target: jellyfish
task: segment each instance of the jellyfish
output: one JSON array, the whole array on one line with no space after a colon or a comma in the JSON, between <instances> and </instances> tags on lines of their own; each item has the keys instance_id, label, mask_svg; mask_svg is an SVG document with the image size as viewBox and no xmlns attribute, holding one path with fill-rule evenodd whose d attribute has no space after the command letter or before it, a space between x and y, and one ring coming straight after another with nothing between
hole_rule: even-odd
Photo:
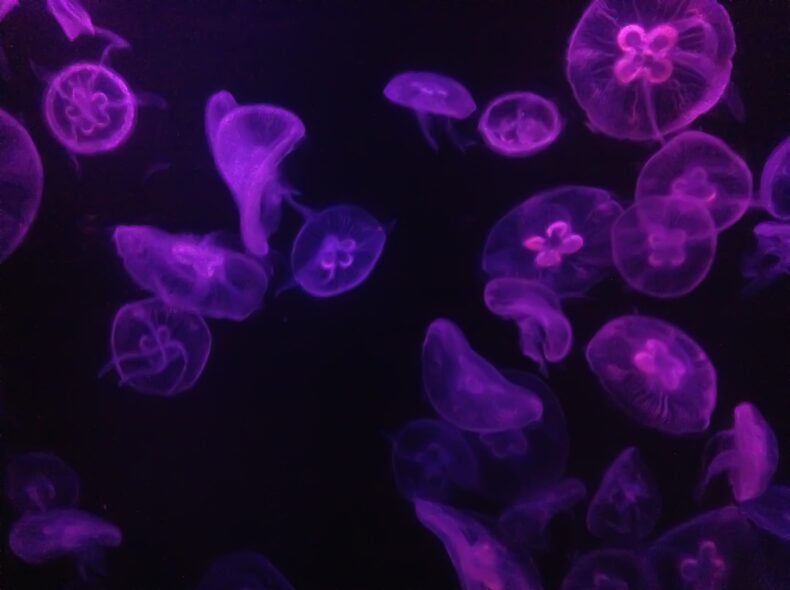
<instances>
[{"instance_id":1,"label":"jellyfish","mask_svg":"<svg viewBox=\"0 0 790 590\"><path fill-rule=\"evenodd\" d=\"M173 307L194 311L206 317L221 318L238 321L244 320L260 308L268 286L268 274L256 259L220 245L215 235L197 236L186 234L170 234L162 230L148 226L118 226L113 233L116 249L129 275L142 288L152 293Z\"/></svg>"},{"instance_id":2,"label":"jellyfish","mask_svg":"<svg viewBox=\"0 0 790 590\"><path fill-rule=\"evenodd\" d=\"M265 557L257 552L249 551L243 551L224 555L214 561L199 583L198 590L294 590L292 586L278 569Z\"/></svg>"},{"instance_id":3,"label":"jellyfish","mask_svg":"<svg viewBox=\"0 0 790 590\"><path fill-rule=\"evenodd\" d=\"M510 211L495 224L488 235L483 254L483 269L492 278L515 277L538 280L561 296L581 294L605 277L611 269L610 226L621 215L622 209L609 192L596 188L576 186L563 186L532 196Z\"/></svg>"},{"instance_id":4,"label":"jellyfish","mask_svg":"<svg viewBox=\"0 0 790 590\"><path fill-rule=\"evenodd\" d=\"M763 494L740 503L739 508L748 518L754 524L761 529L783 540L790 541L790 486L782 485L769 485Z\"/></svg>"},{"instance_id":5,"label":"jellyfish","mask_svg":"<svg viewBox=\"0 0 790 590\"><path fill-rule=\"evenodd\" d=\"M649 563L637 553L632 551L616 549L594 550L583 556L575 562L562 583L560 590L661 590L656 576Z\"/></svg>"},{"instance_id":6,"label":"jellyfish","mask_svg":"<svg viewBox=\"0 0 790 590\"><path fill-rule=\"evenodd\" d=\"M766 491L777 469L779 456L777 439L770 426L757 408L752 403L744 402L735 407L733 414L733 427L718 433L708 442L703 454L703 475L698 494L703 494L711 479L722 473L727 473L733 496L738 503L756 498Z\"/></svg>"},{"instance_id":7,"label":"jellyfish","mask_svg":"<svg viewBox=\"0 0 790 590\"><path fill-rule=\"evenodd\" d=\"M386 242L386 235L380 223L365 210L351 205L336 205L315 213L309 213L307 219L294 240L291 253L291 264L295 281L308 293L316 297L332 297L353 289L366 280L378 262Z\"/></svg>"},{"instance_id":8,"label":"jellyfish","mask_svg":"<svg viewBox=\"0 0 790 590\"><path fill-rule=\"evenodd\" d=\"M436 319L430 324L423 344L422 363L423 386L432 406L441 417L460 429L480 433L492 433L522 428L541 419L543 408L539 398L530 390L508 380L494 367L471 348L459 327L448 319Z\"/></svg>"},{"instance_id":9,"label":"jellyfish","mask_svg":"<svg viewBox=\"0 0 790 590\"><path fill-rule=\"evenodd\" d=\"M79 495L79 479L75 471L61 459L52 453L30 452L13 457L5 468L5 493L10 504L20 513L33 512L42 512L55 508L66 508L76 505Z\"/></svg>"},{"instance_id":10,"label":"jellyfish","mask_svg":"<svg viewBox=\"0 0 790 590\"><path fill-rule=\"evenodd\" d=\"M111 335L112 362L123 384L141 393L168 397L172 397L193 387L202 373L207 361L211 346L211 334L203 318L195 312L172 307L159 299L153 298L124 305L119 309L114 318Z\"/></svg>"},{"instance_id":11,"label":"jellyfish","mask_svg":"<svg viewBox=\"0 0 790 590\"><path fill-rule=\"evenodd\" d=\"M679 435L702 432L707 429L716 401L716 376L712 363L699 345L677 327L658 319L645 316L630 315L617 318L609 322L598 331L587 346L586 357L589 365L614 404L641 425L672 435Z\"/></svg>"},{"instance_id":12,"label":"jellyfish","mask_svg":"<svg viewBox=\"0 0 790 590\"><path fill-rule=\"evenodd\" d=\"M781 277L790 274L790 223L764 222L755 226L754 232L757 242L756 252L745 259L743 266L743 273L745 277L751 279L751 284L747 287L747 291L751 292L769 285Z\"/></svg>"},{"instance_id":13,"label":"jellyfish","mask_svg":"<svg viewBox=\"0 0 790 590\"><path fill-rule=\"evenodd\" d=\"M520 332L520 346L523 354L543 367L546 362L558 362L564 359L570 351L572 343L572 331L570 323L562 311L558 297L553 291L537 281L517 278L499 278L491 280L486 286L484 296L486 305L491 312L505 319L512 320L517 324Z\"/></svg>"},{"instance_id":14,"label":"jellyfish","mask_svg":"<svg viewBox=\"0 0 790 590\"><path fill-rule=\"evenodd\" d=\"M433 118L442 121L448 134L453 138L452 120L462 120L468 118L477 108L473 98L468 91L460 82L440 74L429 72L404 72L393 77L384 88L384 95L391 103L413 110L416 114L422 134L432 149L438 151L438 144L431 130Z\"/></svg>"},{"instance_id":15,"label":"jellyfish","mask_svg":"<svg viewBox=\"0 0 790 590\"><path fill-rule=\"evenodd\" d=\"M699 200L709 211L716 227L719 232L729 227L739 220L751 205L752 197L752 175L745 162L721 140L705 133L689 130L673 138L649 159L640 172L636 188L636 200L658 197L681 197Z\"/></svg>"},{"instance_id":16,"label":"jellyfish","mask_svg":"<svg viewBox=\"0 0 790 590\"><path fill-rule=\"evenodd\" d=\"M24 239L37 214L40 205L43 188L43 169L39 154L28 132L14 119L4 111L0 110L0 263L14 252Z\"/></svg>"},{"instance_id":17,"label":"jellyfish","mask_svg":"<svg viewBox=\"0 0 790 590\"><path fill-rule=\"evenodd\" d=\"M0 23L7 15L7 14L17 6L18 6L19 0L0 0Z\"/></svg>"},{"instance_id":18,"label":"jellyfish","mask_svg":"<svg viewBox=\"0 0 790 590\"><path fill-rule=\"evenodd\" d=\"M479 122L479 131L489 148L498 154L509 157L523 157L532 155L545 149L556 140L562 129L562 122L556 104L538 95L528 92L513 92L496 97L486 108Z\"/></svg>"},{"instance_id":19,"label":"jellyfish","mask_svg":"<svg viewBox=\"0 0 790 590\"><path fill-rule=\"evenodd\" d=\"M612 248L614 263L624 280L635 290L654 297L667 298L680 297L694 290L706 277L714 259L717 242L716 228L707 207L698 200L680 197L668 198L647 198L637 201L621 215L611 228Z\"/></svg>"},{"instance_id":20,"label":"jellyfish","mask_svg":"<svg viewBox=\"0 0 790 590\"><path fill-rule=\"evenodd\" d=\"M763 206L773 217L785 221L790 221L790 136L781 142L773 151L768 158L763 168L760 185L760 198Z\"/></svg>"},{"instance_id":21,"label":"jellyfish","mask_svg":"<svg viewBox=\"0 0 790 590\"><path fill-rule=\"evenodd\" d=\"M73 41L83 35L102 37L115 47L128 47L127 42L111 31L95 26L88 12L78 0L47 0L47 9L59 24L69 41Z\"/></svg>"},{"instance_id":22,"label":"jellyfish","mask_svg":"<svg viewBox=\"0 0 790 590\"><path fill-rule=\"evenodd\" d=\"M654 529L660 515L661 507L661 500L655 480L638 450L633 447L629 447L619 454L606 471L599 487L589 505L586 520L588 530L594 535L608 542L633 544L649 535Z\"/></svg>"},{"instance_id":23,"label":"jellyfish","mask_svg":"<svg viewBox=\"0 0 790 590\"><path fill-rule=\"evenodd\" d=\"M619 0L593 0L584 13L571 37L567 54L567 75L577 101L585 112L593 128L614 138L641 141L661 138L684 128L715 105L723 95L729 83L735 46L734 31L727 11L715 0L647 0L636 3Z\"/></svg>"}]
</instances>

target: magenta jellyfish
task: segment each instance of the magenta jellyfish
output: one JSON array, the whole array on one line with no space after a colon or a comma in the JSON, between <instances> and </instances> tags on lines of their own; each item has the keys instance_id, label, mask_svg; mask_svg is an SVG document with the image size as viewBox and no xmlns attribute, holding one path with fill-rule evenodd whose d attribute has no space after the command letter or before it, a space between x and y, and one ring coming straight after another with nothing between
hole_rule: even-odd
<instances>
[{"instance_id":1,"label":"magenta jellyfish","mask_svg":"<svg viewBox=\"0 0 790 590\"><path fill-rule=\"evenodd\" d=\"M753 291L769 285L783 276L790 274L790 223L765 222L755 225L754 232L757 242L756 252L745 259L743 266L744 277L751 279L751 283L746 290Z\"/></svg>"},{"instance_id":2,"label":"magenta jellyfish","mask_svg":"<svg viewBox=\"0 0 790 590\"><path fill-rule=\"evenodd\" d=\"M678 435L703 432L707 429L716 401L716 376L712 363L699 345L680 329L668 323L651 317L632 315L617 318L604 325L587 345L586 356L589 365L615 405L640 424L667 434Z\"/></svg>"},{"instance_id":3,"label":"magenta jellyfish","mask_svg":"<svg viewBox=\"0 0 790 590\"><path fill-rule=\"evenodd\" d=\"M699 491L702 495L711 479L725 472L728 477L734 499L739 503L756 498L767 489L777 469L779 457L778 443L773 431L758 409L751 403L740 403L734 410L733 427L718 433L707 443L704 453L703 466L704 471Z\"/></svg>"},{"instance_id":4,"label":"magenta jellyfish","mask_svg":"<svg viewBox=\"0 0 790 590\"><path fill-rule=\"evenodd\" d=\"M615 138L641 141L660 138L685 127L716 104L728 86L735 49L734 31L728 14L716 0L648 0L637 2L618 0L593 0L581 18L571 38L567 55L567 75L578 103L585 111L593 128Z\"/></svg>"},{"instance_id":5,"label":"magenta jellyfish","mask_svg":"<svg viewBox=\"0 0 790 590\"><path fill-rule=\"evenodd\" d=\"M623 278L633 289L651 296L665 298L680 297L694 290L706 277L714 259L717 243L717 231L707 207L698 200L679 197L667 198L648 198L638 201L624 212L611 228L613 257L615 265Z\"/></svg>"},{"instance_id":6,"label":"magenta jellyfish","mask_svg":"<svg viewBox=\"0 0 790 590\"><path fill-rule=\"evenodd\" d=\"M19 0L0 0L0 22L7 16L7 14L17 6L18 6Z\"/></svg>"},{"instance_id":7,"label":"magenta jellyfish","mask_svg":"<svg viewBox=\"0 0 790 590\"><path fill-rule=\"evenodd\" d=\"M291 263L294 279L308 293L316 297L332 297L353 289L366 280L379 260L386 241L386 234L380 223L366 211L358 207L347 205L336 205L315 213L308 213L307 219L294 240L291 253Z\"/></svg>"},{"instance_id":8,"label":"magenta jellyfish","mask_svg":"<svg viewBox=\"0 0 790 590\"><path fill-rule=\"evenodd\" d=\"M428 398L436 412L443 418L460 429L480 433L491 433L519 429L541 419L543 411L542 403L537 395L528 389L508 380L484 358L472 350L463 333L457 325L447 319L436 319L429 325L423 345L422 360L422 371L423 385Z\"/></svg>"},{"instance_id":9,"label":"magenta jellyfish","mask_svg":"<svg viewBox=\"0 0 790 590\"><path fill-rule=\"evenodd\" d=\"M785 485L770 485L764 493L757 497L741 503L739 507L752 523L761 529L785 541L790 541L790 487Z\"/></svg>"},{"instance_id":10,"label":"magenta jellyfish","mask_svg":"<svg viewBox=\"0 0 790 590\"><path fill-rule=\"evenodd\" d=\"M790 221L790 136L777 146L770 155L765 164L762 173L760 185L760 198L763 206L773 217L786 221Z\"/></svg>"},{"instance_id":11,"label":"magenta jellyfish","mask_svg":"<svg viewBox=\"0 0 790 590\"><path fill-rule=\"evenodd\" d=\"M5 493L10 504L20 513L33 512L42 512L55 508L63 508L75 505L79 496L79 479L75 471L56 455L50 453L30 452L13 457L8 463L5 470Z\"/></svg>"},{"instance_id":12,"label":"magenta jellyfish","mask_svg":"<svg viewBox=\"0 0 790 590\"><path fill-rule=\"evenodd\" d=\"M102 37L115 47L128 47L128 43L111 31L95 26L88 12L78 0L47 0L47 9L56 20L68 39L73 41L82 35Z\"/></svg>"},{"instance_id":13,"label":"magenta jellyfish","mask_svg":"<svg viewBox=\"0 0 790 590\"><path fill-rule=\"evenodd\" d=\"M293 590L293 587L282 574L267 558L260 554L252 551L243 551L224 555L214 561L199 583L198 590Z\"/></svg>"},{"instance_id":14,"label":"magenta jellyfish","mask_svg":"<svg viewBox=\"0 0 790 590\"><path fill-rule=\"evenodd\" d=\"M37 214L40 205L43 188L43 169L39 154L28 132L14 119L4 111L0 110L0 263L12 254L24 239Z\"/></svg>"},{"instance_id":15,"label":"magenta jellyfish","mask_svg":"<svg viewBox=\"0 0 790 590\"><path fill-rule=\"evenodd\" d=\"M526 279L514 278L497 278L487 283L484 295L486 306L493 313L505 319L514 321L519 329L521 350L524 355L542 366L547 362L558 362L565 358L570 351L572 343L572 331L570 323L562 311L558 297L552 290L538 282Z\"/></svg>"},{"instance_id":16,"label":"magenta jellyfish","mask_svg":"<svg viewBox=\"0 0 790 590\"><path fill-rule=\"evenodd\" d=\"M587 290L609 273L612 263L610 240L610 227L623 210L609 192L596 188L577 186L563 186L532 196L510 211L496 223L489 233L483 253L483 268L491 278L518 277L540 281L561 296L579 294Z\"/></svg>"},{"instance_id":17,"label":"magenta jellyfish","mask_svg":"<svg viewBox=\"0 0 790 590\"><path fill-rule=\"evenodd\" d=\"M111 335L112 362L123 384L141 393L172 397L193 387L204 370L211 347L211 334L203 318L195 312L171 307L159 299L153 298L124 305L119 309L114 318Z\"/></svg>"},{"instance_id":18,"label":"magenta jellyfish","mask_svg":"<svg viewBox=\"0 0 790 590\"><path fill-rule=\"evenodd\" d=\"M562 122L556 104L538 95L528 92L513 92L496 97L486 108L480 120L478 128L486 143L491 150L501 155L509 157L523 157L532 155L545 149L556 140L562 129Z\"/></svg>"},{"instance_id":19,"label":"magenta jellyfish","mask_svg":"<svg viewBox=\"0 0 790 590\"><path fill-rule=\"evenodd\" d=\"M608 542L619 543L635 543L648 535L653 531L661 512L661 498L654 478L637 449L631 446L620 453L606 471L599 487L589 505L586 520L588 530L595 536Z\"/></svg>"},{"instance_id":20,"label":"magenta jellyfish","mask_svg":"<svg viewBox=\"0 0 790 590\"><path fill-rule=\"evenodd\" d=\"M650 564L642 557L635 552L615 549L595 550L583 556L575 562L563 581L560 590L658 590L662 589Z\"/></svg>"},{"instance_id":21,"label":"magenta jellyfish","mask_svg":"<svg viewBox=\"0 0 790 590\"><path fill-rule=\"evenodd\" d=\"M440 74L429 72L405 72L395 76L389 81L384 90L385 97L394 104L413 110L416 114L422 134L428 143L435 151L439 148L431 130L432 120L437 119L442 121L448 134L453 137L451 120L460 120L468 118L477 108L473 98L468 91L460 82Z\"/></svg>"}]
</instances>

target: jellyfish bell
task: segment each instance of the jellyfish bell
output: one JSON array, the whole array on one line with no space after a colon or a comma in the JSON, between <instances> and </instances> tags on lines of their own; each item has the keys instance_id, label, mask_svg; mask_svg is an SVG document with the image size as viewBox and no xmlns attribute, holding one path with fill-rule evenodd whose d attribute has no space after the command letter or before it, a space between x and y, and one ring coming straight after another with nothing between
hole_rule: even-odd
<instances>
[{"instance_id":1,"label":"jellyfish bell","mask_svg":"<svg viewBox=\"0 0 790 590\"><path fill-rule=\"evenodd\" d=\"M636 552L620 549L604 549L593 551L576 560L563 581L560 590L661 590L656 576L648 562Z\"/></svg>"},{"instance_id":2,"label":"jellyfish bell","mask_svg":"<svg viewBox=\"0 0 790 590\"><path fill-rule=\"evenodd\" d=\"M785 221L790 221L790 137L786 137L770 154L763 168L760 184L760 198L762 206L775 218Z\"/></svg>"},{"instance_id":3,"label":"jellyfish bell","mask_svg":"<svg viewBox=\"0 0 790 590\"><path fill-rule=\"evenodd\" d=\"M198 590L293 590L293 587L279 570L265 557L257 552L249 551L242 551L224 555L216 559L210 566L198 585Z\"/></svg>"},{"instance_id":4,"label":"jellyfish bell","mask_svg":"<svg viewBox=\"0 0 790 590\"><path fill-rule=\"evenodd\" d=\"M782 540L790 541L790 486L773 484L768 486L764 493L758 496L740 503L739 508L749 519L754 525Z\"/></svg>"},{"instance_id":5,"label":"jellyfish bell","mask_svg":"<svg viewBox=\"0 0 790 590\"><path fill-rule=\"evenodd\" d=\"M543 97L529 92L513 92L496 97L486 108L479 122L478 129L488 147L494 152L507 157L526 157L544 150L556 140L562 129L562 121L556 105Z\"/></svg>"},{"instance_id":6,"label":"jellyfish bell","mask_svg":"<svg viewBox=\"0 0 790 590\"><path fill-rule=\"evenodd\" d=\"M75 505L79 496L79 479L75 471L61 459L52 453L30 452L13 457L5 467L5 493L9 503L20 513L35 512L42 512L55 508L63 508Z\"/></svg>"},{"instance_id":7,"label":"jellyfish bell","mask_svg":"<svg viewBox=\"0 0 790 590\"><path fill-rule=\"evenodd\" d=\"M769 285L784 276L790 274L790 223L764 222L755 226L754 233L757 243L756 251L745 258L742 267L744 277L751 280L745 289L747 294L752 293Z\"/></svg>"}]
</instances>

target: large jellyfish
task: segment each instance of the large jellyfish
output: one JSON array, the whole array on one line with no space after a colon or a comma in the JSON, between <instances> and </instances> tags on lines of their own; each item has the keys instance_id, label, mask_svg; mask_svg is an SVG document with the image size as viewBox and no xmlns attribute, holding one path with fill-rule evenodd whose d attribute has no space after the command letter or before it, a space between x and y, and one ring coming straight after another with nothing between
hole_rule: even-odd
<instances>
[{"instance_id":1,"label":"large jellyfish","mask_svg":"<svg viewBox=\"0 0 790 590\"><path fill-rule=\"evenodd\" d=\"M760 185L760 196L763 207L774 217L785 221L790 221L790 136L777 146L770 155L765 164L762 173Z\"/></svg>"},{"instance_id":2,"label":"large jellyfish","mask_svg":"<svg viewBox=\"0 0 790 590\"><path fill-rule=\"evenodd\" d=\"M747 291L753 291L765 287L780 278L790 274L790 223L764 222L755 226L754 233L757 243L756 252L746 258L743 265L743 272L745 277L751 279L751 284L747 287Z\"/></svg>"},{"instance_id":3,"label":"large jellyfish","mask_svg":"<svg viewBox=\"0 0 790 590\"><path fill-rule=\"evenodd\" d=\"M653 531L661 511L661 498L654 478L637 449L631 446L620 453L606 471L599 487L589 505L586 520L588 530L597 537L609 542L634 543L644 538Z\"/></svg>"},{"instance_id":4,"label":"large jellyfish","mask_svg":"<svg viewBox=\"0 0 790 590\"><path fill-rule=\"evenodd\" d=\"M0 263L12 254L24 239L37 214L40 205L43 188L43 169L39 154L29 134L17 121L4 111L0 110Z\"/></svg>"},{"instance_id":5,"label":"large jellyfish","mask_svg":"<svg viewBox=\"0 0 790 590\"><path fill-rule=\"evenodd\" d=\"M214 561L199 583L198 590L293 590L293 587L282 574L267 558L260 554L252 551L244 551L224 555Z\"/></svg>"},{"instance_id":6,"label":"large jellyfish","mask_svg":"<svg viewBox=\"0 0 790 590\"><path fill-rule=\"evenodd\" d=\"M574 563L571 569L565 577L560 590L661 590L654 571L649 563L642 557L635 552L624 550L607 549L594 551L583 556Z\"/></svg>"},{"instance_id":7,"label":"large jellyfish","mask_svg":"<svg viewBox=\"0 0 790 590\"><path fill-rule=\"evenodd\" d=\"M610 193L602 189L579 186L563 186L532 196L510 211L496 223L489 233L483 253L483 269L492 277L518 277L537 280L554 290L559 296L583 293L607 275L612 265L610 242L610 230L612 223L622 214L622 209Z\"/></svg>"},{"instance_id":8,"label":"large jellyfish","mask_svg":"<svg viewBox=\"0 0 790 590\"><path fill-rule=\"evenodd\" d=\"M613 137L640 141L660 138L685 127L716 104L728 86L735 49L734 31L728 14L716 0L593 0L581 18L571 38L567 55L567 75L577 100L586 113L593 128Z\"/></svg>"},{"instance_id":9,"label":"large jellyfish","mask_svg":"<svg viewBox=\"0 0 790 590\"><path fill-rule=\"evenodd\" d=\"M781 539L790 541L790 486L782 485L770 485L764 493L759 496L741 503L739 508L755 525Z\"/></svg>"},{"instance_id":10,"label":"large jellyfish","mask_svg":"<svg viewBox=\"0 0 790 590\"><path fill-rule=\"evenodd\" d=\"M562 122L556 105L543 97L529 92L513 92L496 97L486 108L477 127L489 148L498 154L509 157L522 157L532 155L545 149L556 140L562 129Z\"/></svg>"},{"instance_id":11,"label":"large jellyfish","mask_svg":"<svg viewBox=\"0 0 790 590\"><path fill-rule=\"evenodd\" d=\"M707 207L718 230L724 230L738 221L752 204L752 174L744 161L721 140L713 136L698 131L688 131L673 138L649 159L640 172L636 188L636 199L659 197L679 197L697 199Z\"/></svg>"},{"instance_id":12,"label":"large jellyfish","mask_svg":"<svg viewBox=\"0 0 790 590\"><path fill-rule=\"evenodd\" d=\"M5 468L5 492L10 504L20 513L33 512L42 512L55 508L69 507L75 505L79 496L79 479L75 471L62 460L52 453L30 452L13 457Z\"/></svg>"},{"instance_id":13,"label":"large jellyfish","mask_svg":"<svg viewBox=\"0 0 790 590\"><path fill-rule=\"evenodd\" d=\"M638 423L670 435L678 435L701 432L707 429L716 401L716 375L711 361L699 345L677 327L655 318L633 315L617 318L604 325L587 345L586 356L589 365L614 403Z\"/></svg>"}]
</instances>

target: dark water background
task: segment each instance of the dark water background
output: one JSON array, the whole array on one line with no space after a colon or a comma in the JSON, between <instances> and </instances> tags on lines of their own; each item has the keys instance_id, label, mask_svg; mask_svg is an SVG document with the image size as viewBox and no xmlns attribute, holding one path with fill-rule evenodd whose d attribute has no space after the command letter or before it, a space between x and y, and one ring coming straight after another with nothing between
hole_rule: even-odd
<instances>
[{"instance_id":1,"label":"dark water background","mask_svg":"<svg viewBox=\"0 0 790 590\"><path fill-rule=\"evenodd\" d=\"M420 389L419 356L424 328L437 315L456 319L477 349L500 366L531 368L518 352L513 327L489 315L483 306L480 255L487 229L507 210L530 193L562 183L602 185L629 201L639 169L653 148L590 134L564 75L564 49L585 4L582 0L261 1L219 0L108 0L87 3L96 23L127 37L134 49L117 55L112 64L136 90L155 92L169 101L167 112L144 109L130 143L111 155L82 160L81 178L40 120L41 85L28 62L53 71L75 60L97 59L100 46L87 38L70 45L37 0L27 0L0 25L0 44L9 57L13 78L1 87L0 106L23 119L42 155L47 177L42 209L25 245L0 268L0 373L3 451L54 450L82 476L82 506L121 526L125 544L110 557L108 589L191 590L210 561L223 552L251 547L269 556L299 590L444 590L458 587L441 544L419 526L408 503L397 496L389 472L387 436L411 418L431 415ZM119 305L145 296L127 279L108 238L114 224L154 224L172 231L236 231L238 213L215 169L204 137L203 108L209 94L228 88L241 103L270 102L292 109L306 122L307 138L287 161L285 176L317 207L342 201L358 204L395 226L378 268L364 286L333 300L314 300L295 291L268 299L264 311L245 323L211 321L215 349L195 390L171 401L138 395L96 375L108 359L109 324ZM606 320L635 310L677 323L698 341L716 364L721 384L712 428L728 426L735 403L751 399L765 412L786 452L790 438L790 280L746 300L741 294L741 258L753 248L751 228L762 216L753 212L722 236L712 274L698 290L678 301L659 301L628 292L615 277L591 291L589 299L566 306L578 342L569 360L551 370L549 382L565 406L571 434L570 473L594 488L608 462L625 446L637 444L656 473L664 499L661 530L726 501L723 485L700 508L690 499L705 438L672 439L637 427L611 408L585 365L581 347ZM556 100L568 126L554 147L532 158L507 161L483 149L429 151L408 112L387 103L380 92L391 75L406 69L435 69L463 80L481 106L501 92L527 88ZM748 113L742 124L719 106L693 126L720 136L743 156L757 176L769 151L790 131L790 8L785 0L726 1L739 41L733 75ZM12 558L5 543L0 549L1 590L61 589L69 571L65 565L31 568ZM557 547L538 559L549 590L556 587L575 556L596 545L579 522L556 530ZM275 248L286 255L297 221L292 218L275 238ZM170 162L171 169L143 180L151 164ZM6 538L11 514L0 507L0 533ZM783 459L778 478L790 482L790 466ZM462 128L471 136L475 121Z\"/></svg>"}]
</instances>

